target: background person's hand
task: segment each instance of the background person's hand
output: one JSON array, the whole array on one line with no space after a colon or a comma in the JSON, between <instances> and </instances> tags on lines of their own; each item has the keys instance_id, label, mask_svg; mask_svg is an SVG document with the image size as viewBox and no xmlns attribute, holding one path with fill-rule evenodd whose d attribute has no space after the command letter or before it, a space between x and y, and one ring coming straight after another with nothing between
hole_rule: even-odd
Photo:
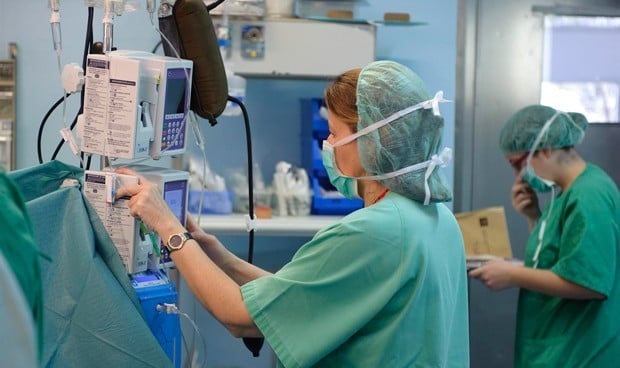
<instances>
[{"instance_id":1,"label":"background person's hand","mask_svg":"<svg viewBox=\"0 0 620 368\"><path fill-rule=\"evenodd\" d=\"M516 211L524 215L528 220L531 226L537 221L541 214L539 207L538 198L536 194L527 183L517 176L511 190L511 202Z\"/></svg>"},{"instance_id":2,"label":"background person's hand","mask_svg":"<svg viewBox=\"0 0 620 368\"><path fill-rule=\"evenodd\" d=\"M519 267L524 267L522 266L502 260L490 260L480 267L469 272L468 275L479 280L486 286L492 290L497 291L516 286L512 280L512 271Z\"/></svg>"}]
</instances>

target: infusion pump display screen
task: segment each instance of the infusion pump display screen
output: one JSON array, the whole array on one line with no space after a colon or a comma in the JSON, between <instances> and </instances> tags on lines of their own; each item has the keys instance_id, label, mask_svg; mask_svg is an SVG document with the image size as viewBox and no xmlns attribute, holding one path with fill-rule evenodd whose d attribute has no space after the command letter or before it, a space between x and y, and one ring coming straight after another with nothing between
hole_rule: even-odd
<instances>
[{"instance_id":1,"label":"infusion pump display screen","mask_svg":"<svg viewBox=\"0 0 620 368\"><path fill-rule=\"evenodd\" d=\"M187 186L187 180L180 180L176 181L172 181L164 183L164 191L163 195L166 202L174 214L181 223L185 226L185 217Z\"/></svg>"},{"instance_id":2,"label":"infusion pump display screen","mask_svg":"<svg viewBox=\"0 0 620 368\"><path fill-rule=\"evenodd\" d=\"M164 115L163 119L161 149L173 150L184 148L186 125L185 117L187 114L189 91L187 87L187 78L190 71L183 68L172 68L167 70L165 87Z\"/></svg>"},{"instance_id":3,"label":"infusion pump display screen","mask_svg":"<svg viewBox=\"0 0 620 368\"><path fill-rule=\"evenodd\" d=\"M176 181L171 181L164 183L164 189L163 193L164 199L177 219L185 226L186 224L186 203L188 183L187 180L180 180ZM161 261L164 264L170 264L171 260L166 248L162 244L161 248L163 257ZM162 239L162 243L167 240Z\"/></svg>"}]
</instances>

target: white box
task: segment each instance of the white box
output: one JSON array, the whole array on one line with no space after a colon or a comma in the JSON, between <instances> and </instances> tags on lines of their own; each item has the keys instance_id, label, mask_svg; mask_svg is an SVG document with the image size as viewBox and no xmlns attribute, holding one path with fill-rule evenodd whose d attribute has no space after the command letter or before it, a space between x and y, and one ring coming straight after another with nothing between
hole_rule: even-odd
<instances>
[{"instance_id":1,"label":"white box","mask_svg":"<svg viewBox=\"0 0 620 368\"><path fill-rule=\"evenodd\" d=\"M231 48L229 57L224 56L224 61L232 66L232 71L243 76L307 78L332 78L350 69L361 67L375 60L376 25L316 21L303 19L283 18L284 19L250 20L231 20ZM221 23L221 19L214 18L215 25ZM249 48L257 48L254 53Z\"/></svg>"}]
</instances>

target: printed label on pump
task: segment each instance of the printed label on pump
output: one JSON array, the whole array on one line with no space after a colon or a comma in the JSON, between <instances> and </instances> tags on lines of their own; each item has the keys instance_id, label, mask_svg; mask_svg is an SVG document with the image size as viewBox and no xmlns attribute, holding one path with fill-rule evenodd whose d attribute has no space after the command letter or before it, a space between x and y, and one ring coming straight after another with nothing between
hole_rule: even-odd
<instances>
[{"instance_id":1,"label":"printed label on pump","mask_svg":"<svg viewBox=\"0 0 620 368\"><path fill-rule=\"evenodd\" d=\"M108 125L107 148L109 155L116 157L124 157L128 158L132 157L133 143L133 139L136 121L136 110L135 110L137 94L135 81L115 79L111 79L109 84L110 96L108 110Z\"/></svg>"},{"instance_id":2,"label":"printed label on pump","mask_svg":"<svg viewBox=\"0 0 620 368\"><path fill-rule=\"evenodd\" d=\"M129 183L138 183L138 177L110 172L85 171L83 193L94 208L103 223L119 254L129 274L146 270L148 258L148 246L145 253L143 244L138 221L130 213L127 203L128 199L123 198L109 201L114 198L116 190Z\"/></svg>"},{"instance_id":3,"label":"printed label on pump","mask_svg":"<svg viewBox=\"0 0 620 368\"><path fill-rule=\"evenodd\" d=\"M109 63L103 55L90 55L87 62L85 81L84 122L82 145L82 151L90 153L95 153L99 154L103 153L105 142L104 138L107 130L106 124L108 104L109 80Z\"/></svg>"},{"instance_id":4,"label":"printed label on pump","mask_svg":"<svg viewBox=\"0 0 620 368\"><path fill-rule=\"evenodd\" d=\"M138 93L141 83L141 70L139 61L120 56L94 55L89 55L87 64L85 88L83 142L82 143L82 151L115 158L132 159L148 156L148 147L142 148L142 152L135 152L136 125L141 122L141 110Z\"/></svg>"},{"instance_id":5,"label":"printed label on pump","mask_svg":"<svg viewBox=\"0 0 620 368\"><path fill-rule=\"evenodd\" d=\"M108 111L106 145L105 150L107 155L113 157L131 159L140 157L135 153L136 126L140 120L138 94L140 75L141 77L140 61L126 58L119 56L113 58L110 71Z\"/></svg>"}]
</instances>

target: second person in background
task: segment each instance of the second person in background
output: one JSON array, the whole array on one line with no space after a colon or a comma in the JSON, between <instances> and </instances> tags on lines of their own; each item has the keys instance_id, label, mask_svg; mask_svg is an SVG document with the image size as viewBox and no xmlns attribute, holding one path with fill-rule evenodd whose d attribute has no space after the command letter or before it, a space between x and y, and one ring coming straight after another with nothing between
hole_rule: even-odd
<instances>
[{"instance_id":1,"label":"second person in background","mask_svg":"<svg viewBox=\"0 0 620 368\"><path fill-rule=\"evenodd\" d=\"M417 75L403 65L388 61L379 61L343 74L325 92L330 134L323 147L323 161L333 185L346 197L362 197L365 206L319 232L298 250L291 261L272 274L242 260L231 253L212 235L205 233L189 218L187 231L171 212L155 186L142 177L137 185L129 185L119 190L117 196L132 196L128 203L131 212L168 242L171 258L202 305L236 337L265 337L283 367L469 367L467 284L463 240L453 213L442 203L451 199L451 194L437 171L451 159L449 150L439 152L444 122L439 113L440 93L433 98ZM121 173L136 174L120 168Z\"/></svg>"},{"instance_id":2,"label":"second person in background","mask_svg":"<svg viewBox=\"0 0 620 368\"><path fill-rule=\"evenodd\" d=\"M515 367L618 367L620 362L620 195L614 181L600 168L583 160L574 148L584 137L588 122L582 114L561 112L547 106L533 105L519 110L507 121L500 134L500 146L515 174L515 182L511 191L513 207L526 217L532 231L527 242L524 267L501 261L492 261L469 273L495 291L515 286L520 288L515 351ZM549 203L541 214L536 192L552 192Z\"/></svg>"}]
</instances>

